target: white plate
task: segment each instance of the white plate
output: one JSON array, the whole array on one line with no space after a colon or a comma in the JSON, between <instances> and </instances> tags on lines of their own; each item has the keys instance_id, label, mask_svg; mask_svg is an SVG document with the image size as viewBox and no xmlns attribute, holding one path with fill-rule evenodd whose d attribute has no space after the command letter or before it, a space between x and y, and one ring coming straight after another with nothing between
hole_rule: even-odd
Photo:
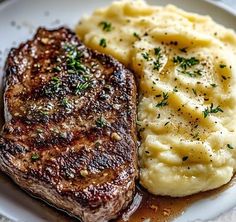
<instances>
[{"instance_id":1,"label":"white plate","mask_svg":"<svg viewBox=\"0 0 236 222\"><path fill-rule=\"evenodd\" d=\"M15 0L11 0L0 4L0 75L2 75L2 67L7 54L10 48L27 39L31 38L33 33L38 26L45 26L49 28L57 27L61 25L66 25L73 28L82 15L91 13L95 8L107 5L112 1L110 0L59 0L39 0L41 1L23 0L19 1ZM67 219L55 210L48 207L44 204L30 197L22 191L7 178L0 173L0 213L16 221L24 222L59 221L72 221L72 219ZM226 190L217 196L199 201L193 205L182 215L176 219L176 222L182 222L193 221L198 219L203 220L214 218L223 213L236 206L236 185ZM219 7L206 1L200 0L148 0L149 3L163 5L163 4L172 3L186 10L203 14L207 14L211 16L219 23L236 30L236 14L228 8L223 6ZM229 221L236 221L236 219L231 218ZM0 114L0 119L2 118Z\"/></svg>"}]
</instances>

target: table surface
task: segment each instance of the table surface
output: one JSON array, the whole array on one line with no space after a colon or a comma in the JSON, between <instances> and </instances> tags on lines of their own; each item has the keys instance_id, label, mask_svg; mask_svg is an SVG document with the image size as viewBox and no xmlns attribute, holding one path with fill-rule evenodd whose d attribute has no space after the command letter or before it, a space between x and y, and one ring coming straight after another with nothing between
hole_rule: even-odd
<instances>
[{"instance_id":1,"label":"table surface","mask_svg":"<svg viewBox=\"0 0 236 222\"><path fill-rule=\"evenodd\" d=\"M236 207L233 209L229 212L228 212L223 215L222 215L218 218L214 220L208 221L209 222L232 222L236 221ZM213 2L221 2L229 6L235 10L236 10L236 0L210 0ZM12 221L1 215L0 216L0 222L12 222ZM3 1L5 0L0 0L0 4Z\"/></svg>"}]
</instances>

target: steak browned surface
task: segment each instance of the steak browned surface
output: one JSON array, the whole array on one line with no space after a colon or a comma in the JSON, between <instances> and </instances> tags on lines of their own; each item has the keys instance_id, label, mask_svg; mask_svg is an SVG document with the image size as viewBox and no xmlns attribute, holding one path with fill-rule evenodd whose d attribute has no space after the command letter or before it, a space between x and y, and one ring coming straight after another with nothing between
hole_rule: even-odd
<instances>
[{"instance_id":1,"label":"steak browned surface","mask_svg":"<svg viewBox=\"0 0 236 222\"><path fill-rule=\"evenodd\" d=\"M70 30L65 28L49 31L40 27L32 40L20 45L19 48L11 50L7 59L5 70L5 89L4 93L5 121L0 142L0 169L6 173L19 185L36 196L41 198L59 208L63 209L87 222L106 221L116 217L120 210L124 209L131 201L134 193L137 170L135 120L136 114L136 88L133 74L117 61L110 57L91 50L85 47Z\"/></svg>"}]
</instances>

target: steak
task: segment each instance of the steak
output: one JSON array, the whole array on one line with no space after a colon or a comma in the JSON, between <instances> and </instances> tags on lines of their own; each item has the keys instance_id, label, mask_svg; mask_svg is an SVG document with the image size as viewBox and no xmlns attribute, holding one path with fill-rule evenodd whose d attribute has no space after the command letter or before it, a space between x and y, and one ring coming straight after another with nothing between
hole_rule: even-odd
<instances>
[{"instance_id":1,"label":"steak","mask_svg":"<svg viewBox=\"0 0 236 222\"><path fill-rule=\"evenodd\" d=\"M136 130L136 88L133 74L117 61L109 56L90 50L79 41L74 33L63 27L56 30L47 30L40 27L33 39L10 51L5 67L4 105L5 121L0 140L0 169L7 174L22 188L52 205L69 213L86 222L99 221L107 221L114 218L129 204L133 197L135 189L135 182L137 175Z\"/></svg>"}]
</instances>

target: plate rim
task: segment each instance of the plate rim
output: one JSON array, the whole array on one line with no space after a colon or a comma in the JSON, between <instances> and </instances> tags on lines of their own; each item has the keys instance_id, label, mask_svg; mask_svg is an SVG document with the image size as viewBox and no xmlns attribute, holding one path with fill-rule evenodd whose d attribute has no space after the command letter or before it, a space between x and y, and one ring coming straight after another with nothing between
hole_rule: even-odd
<instances>
[{"instance_id":1,"label":"plate rim","mask_svg":"<svg viewBox=\"0 0 236 222\"><path fill-rule=\"evenodd\" d=\"M224 4L223 0L200 0L200 1L208 4L219 8L223 10L232 16L236 18L236 8L231 7L225 3ZM2 0L4 1L0 2L0 12L6 8L9 7L11 7L12 4L22 1L25 1L23 0ZM213 222L214 220L219 218L220 217L224 214L227 214L235 210L236 208L236 203L235 206L234 206L228 210L225 211L221 214L215 217L210 219L211 220L204 220L205 222L209 221ZM9 219L13 221L17 221L10 218L9 215L6 215L0 210L0 216L6 217L6 219ZM234 28L230 28L233 29L236 33L236 29ZM198 219L196 222L200 222ZM1 174L3 172L1 171L0 171ZM120 0L116 0L114 1L118 1ZM236 184L233 185L236 186ZM115 0L111 0L113 1ZM0 219L2 219L1 217ZM226 222L225 220L224 222ZM236 177L236 174L235 175Z\"/></svg>"},{"instance_id":2,"label":"plate rim","mask_svg":"<svg viewBox=\"0 0 236 222\"><path fill-rule=\"evenodd\" d=\"M223 0L202 0L200 1L206 2L210 4L220 8L224 10L233 16L236 17L236 9L233 9L233 7L231 7L225 3L224 4Z\"/></svg>"}]
</instances>

